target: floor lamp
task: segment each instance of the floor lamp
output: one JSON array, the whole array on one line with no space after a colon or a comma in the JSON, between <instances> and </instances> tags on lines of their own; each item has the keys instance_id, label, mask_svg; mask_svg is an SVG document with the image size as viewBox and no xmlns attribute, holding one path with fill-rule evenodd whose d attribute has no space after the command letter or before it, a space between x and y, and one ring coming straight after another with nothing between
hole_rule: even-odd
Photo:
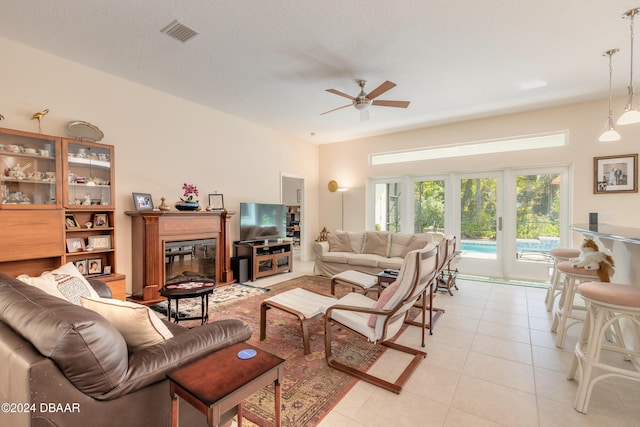
<instances>
[{"instance_id":1,"label":"floor lamp","mask_svg":"<svg viewBox=\"0 0 640 427\"><path fill-rule=\"evenodd\" d=\"M328 188L330 192L336 192L336 191L341 193L341 229L344 229L344 192L348 191L348 188L344 187L340 187L336 181L335 180L331 180L328 184Z\"/></svg>"}]
</instances>

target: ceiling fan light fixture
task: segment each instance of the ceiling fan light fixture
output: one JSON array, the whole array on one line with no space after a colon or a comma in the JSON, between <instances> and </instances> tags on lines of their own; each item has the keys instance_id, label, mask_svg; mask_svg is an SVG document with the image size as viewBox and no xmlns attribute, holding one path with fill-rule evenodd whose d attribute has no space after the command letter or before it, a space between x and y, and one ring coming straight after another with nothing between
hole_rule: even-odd
<instances>
[{"instance_id":1,"label":"ceiling fan light fixture","mask_svg":"<svg viewBox=\"0 0 640 427\"><path fill-rule=\"evenodd\" d=\"M365 98L364 100L361 100L357 98L357 99L354 100L354 107L358 110L367 110L369 107L371 101Z\"/></svg>"}]
</instances>

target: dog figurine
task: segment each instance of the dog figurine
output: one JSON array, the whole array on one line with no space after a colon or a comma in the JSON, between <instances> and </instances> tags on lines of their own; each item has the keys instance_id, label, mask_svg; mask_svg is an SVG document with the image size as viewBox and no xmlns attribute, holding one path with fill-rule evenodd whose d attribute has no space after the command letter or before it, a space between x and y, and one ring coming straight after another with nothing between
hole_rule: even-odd
<instances>
[{"instance_id":1,"label":"dog figurine","mask_svg":"<svg viewBox=\"0 0 640 427\"><path fill-rule=\"evenodd\" d=\"M614 261L612 257L604 252L600 252L598 247L594 240L586 238L584 241L580 249L582 254L577 258L570 259L571 265L576 268L583 268L587 270L598 270L598 277L601 282L610 282L610 275L612 275L614 271Z\"/></svg>"}]
</instances>

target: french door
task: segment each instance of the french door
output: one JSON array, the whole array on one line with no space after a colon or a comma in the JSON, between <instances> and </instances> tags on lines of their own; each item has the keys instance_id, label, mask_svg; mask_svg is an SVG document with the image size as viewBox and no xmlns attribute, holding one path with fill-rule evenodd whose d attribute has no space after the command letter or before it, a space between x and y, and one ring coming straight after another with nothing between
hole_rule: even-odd
<instances>
[{"instance_id":1,"label":"french door","mask_svg":"<svg viewBox=\"0 0 640 427\"><path fill-rule=\"evenodd\" d=\"M459 270L466 274L501 278L543 281L548 278L550 265L549 250L569 241L570 195L570 173L568 166L531 169L516 169L478 173L465 173L422 177L412 180L413 209L405 209L413 214L408 223L413 222L412 232L422 232L426 230L444 231L458 236L458 248L463 251Z\"/></svg>"}]
</instances>

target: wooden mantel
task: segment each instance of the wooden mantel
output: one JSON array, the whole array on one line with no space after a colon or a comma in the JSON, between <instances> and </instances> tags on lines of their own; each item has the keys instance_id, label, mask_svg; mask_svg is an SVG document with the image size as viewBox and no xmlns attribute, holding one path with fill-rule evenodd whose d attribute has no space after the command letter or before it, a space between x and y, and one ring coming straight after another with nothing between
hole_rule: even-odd
<instances>
[{"instance_id":1,"label":"wooden mantel","mask_svg":"<svg viewBox=\"0 0 640 427\"><path fill-rule=\"evenodd\" d=\"M128 211L124 213L132 218L132 298L140 302L149 303L165 299L159 295L159 291L165 283L165 242L171 242L187 240L208 239L212 238L216 239L216 278L219 286L232 283L234 279L230 264L232 245L230 237L230 220L234 212L222 211L218 212L208 211L180 212L182 211Z\"/></svg>"}]
</instances>

